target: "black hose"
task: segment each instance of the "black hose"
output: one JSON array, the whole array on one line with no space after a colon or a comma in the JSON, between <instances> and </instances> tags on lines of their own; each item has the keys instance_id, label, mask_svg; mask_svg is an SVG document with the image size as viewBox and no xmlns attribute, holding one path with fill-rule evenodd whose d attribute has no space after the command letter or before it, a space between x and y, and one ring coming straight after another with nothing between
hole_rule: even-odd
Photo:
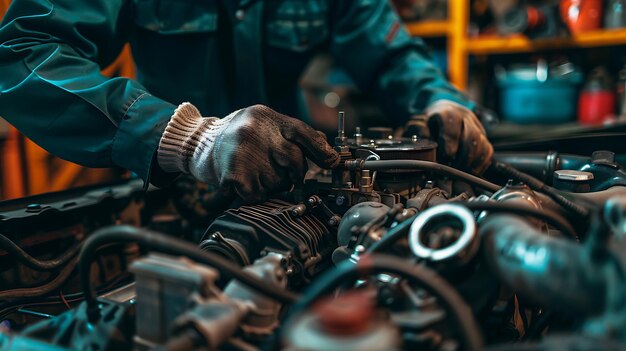
<instances>
[{"instance_id":1,"label":"black hose","mask_svg":"<svg viewBox=\"0 0 626 351\"><path fill-rule=\"evenodd\" d=\"M60 288L67 280L70 277L76 266L78 258L75 258L69 262L53 280L41 286L28 288L22 288L0 291L0 300L17 299L21 298L40 297Z\"/></svg>"},{"instance_id":2,"label":"black hose","mask_svg":"<svg viewBox=\"0 0 626 351\"><path fill-rule=\"evenodd\" d=\"M346 167L357 170L362 169L376 171L394 169L411 169L422 170L449 176L455 178L465 181L478 187L491 192L496 192L502 187L498 185L481 178L454 168L434 162L414 160L373 160L375 161L346 162Z\"/></svg>"},{"instance_id":3,"label":"black hose","mask_svg":"<svg viewBox=\"0 0 626 351\"><path fill-rule=\"evenodd\" d=\"M559 205L575 214L584 218L588 217L589 213L588 209L568 199L562 195L555 189L549 186L538 179L530 175L520 171L505 163L499 162L495 162L492 167L502 174L528 185L531 189L546 194Z\"/></svg>"},{"instance_id":4,"label":"black hose","mask_svg":"<svg viewBox=\"0 0 626 351\"><path fill-rule=\"evenodd\" d=\"M52 271L68 263L71 259L77 255L80 250L80 245L77 245L68 250L60 256L54 259L48 260L38 260L27 253L11 240L0 233L0 247L5 250L10 254L16 257L18 261L35 270L42 271Z\"/></svg>"},{"instance_id":5,"label":"black hose","mask_svg":"<svg viewBox=\"0 0 626 351\"><path fill-rule=\"evenodd\" d=\"M479 229L482 245L483 256L491 271L504 283L521 296L552 309L568 313L578 313L587 315L602 314L605 308L608 286L607 275L618 268L608 251L602 254L603 262L596 261L588 247L564 239L551 237L544 235L526 221L516 215L492 214L484 219Z\"/></svg>"},{"instance_id":6,"label":"black hose","mask_svg":"<svg viewBox=\"0 0 626 351\"><path fill-rule=\"evenodd\" d=\"M282 288L266 282L242 270L239 266L216 255L202 251L196 246L184 241L145 229L125 225L123 226L113 226L97 230L86 240L79 256L79 265L81 282L85 297L89 319L93 320L99 317L99 310L95 293L91 284L91 265L96 255L97 249L106 244L117 243L137 243L149 250L172 255L183 256L202 264L217 268L220 271L268 297L286 304L296 301L298 296Z\"/></svg>"},{"instance_id":7,"label":"black hose","mask_svg":"<svg viewBox=\"0 0 626 351\"><path fill-rule=\"evenodd\" d=\"M472 202L456 203L466 207L472 211L486 211L496 213L500 213L504 212L517 214L526 216L530 216L547 222L559 230L566 236L576 241L579 241L578 235L573 227L560 215L552 211L544 209L541 210L531 207L512 203L496 202L491 201L485 202Z\"/></svg>"},{"instance_id":8,"label":"black hose","mask_svg":"<svg viewBox=\"0 0 626 351\"><path fill-rule=\"evenodd\" d=\"M350 261L345 261L341 263L334 269L327 272L317 279L307 290L301 299L294 305L286 319L284 325L288 326L292 325L293 319L309 308L318 298L331 292L348 281L353 280L369 275L384 273L396 275L406 280L410 283L418 285L435 297L440 305L450 314L460 334L462 347L467 351L482 350L482 337L471 310L455 289L444 279L432 270L424 266L409 263L405 260L396 257L385 255L367 255L362 257L356 265Z\"/></svg>"},{"instance_id":9,"label":"black hose","mask_svg":"<svg viewBox=\"0 0 626 351\"><path fill-rule=\"evenodd\" d=\"M61 295L50 295L46 297L37 296L25 297L13 300L0 305L0 320L5 319L8 314L13 313L20 308L29 308L41 306L60 305L66 304L64 302L72 303L84 300L84 295L81 291L76 293L64 294L62 299ZM104 294L112 291L124 284L130 282L129 279L133 277L128 271L120 274L98 287L96 289L98 295Z\"/></svg>"}]
</instances>

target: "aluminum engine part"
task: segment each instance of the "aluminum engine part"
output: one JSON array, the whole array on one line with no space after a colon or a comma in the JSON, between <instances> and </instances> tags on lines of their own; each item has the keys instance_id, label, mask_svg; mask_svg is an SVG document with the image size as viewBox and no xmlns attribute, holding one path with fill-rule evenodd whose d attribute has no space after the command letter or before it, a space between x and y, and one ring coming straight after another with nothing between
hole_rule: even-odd
<instances>
[{"instance_id":1,"label":"aluminum engine part","mask_svg":"<svg viewBox=\"0 0 626 351\"><path fill-rule=\"evenodd\" d=\"M345 213L339 226L337 238L338 245L343 246L348 245L352 236L352 227L360 227L367 224L371 221L384 216L389 211L390 207L380 203L374 202L363 202L354 206Z\"/></svg>"},{"instance_id":2,"label":"aluminum engine part","mask_svg":"<svg viewBox=\"0 0 626 351\"><path fill-rule=\"evenodd\" d=\"M235 338L239 338L257 340L261 337L267 337L278 327L281 304L251 289L238 281L234 280L229 283L224 290L223 294L218 294L208 299L198 301L194 307L176 319L174 329L176 334L182 334L187 330L191 329L200 333L203 337L210 349L218 349L220 345ZM245 271L266 281L282 287L286 285L285 272L281 267L284 259L279 255L271 254L256 261L251 265L244 268ZM246 342L244 340L238 339L239 345Z\"/></svg>"},{"instance_id":3,"label":"aluminum engine part","mask_svg":"<svg viewBox=\"0 0 626 351\"><path fill-rule=\"evenodd\" d=\"M136 323L137 329L135 341L138 345L146 349L167 342L174 320L183 312L189 308L191 300L195 294L206 298L214 292L215 287L214 283L218 277L218 272L213 269L182 259L177 259L162 255L152 255L137 261L131 266L131 270L136 276L137 310Z\"/></svg>"},{"instance_id":4,"label":"aluminum engine part","mask_svg":"<svg viewBox=\"0 0 626 351\"><path fill-rule=\"evenodd\" d=\"M540 196L526 185L522 184L513 184L510 180L507 185L492 195L490 200L498 202L505 202L514 203L531 207L539 210L543 209L542 201ZM546 223L534 218L528 217L529 222L533 223L538 228L547 229ZM489 214L484 210L478 217L478 221L479 223Z\"/></svg>"},{"instance_id":5,"label":"aluminum engine part","mask_svg":"<svg viewBox=\"0 0 626 351\"><path fill-rule=\"evenodd\" d=\"M131 268L136 277L137 304L136 329L135 343L139 349L147 349L162 345L190 329L200 334L210 349L215 349L241 331L246 336L268 336L277 326L281 304L256 292L238 281L231 281L222 292L215 284L219 275L216 270L181 258L175 258L163 255L151 255L134 263ZM271 254L256 261L243 269L247 272L283 288L286 284L285 273L281 267L285 262L280 255Z\"/></svg>"},{"instance_id":6,"label":"aluminum engine part","mask_svg":"<svg viewBox=\"0 0 626 351\"><path fill-rule=\"evenodd\" d=\"M244 301L250 308L246 317L239 326L247 335L262 336L267 336L278 326L279 316L282 305L274 300L264 296L235 280L230 282L224 289L224 293L228 298L240 301ZM285 287L287 282L285 273L282 267L284 264L284 260L282 256L275 254L270 254L259 259L252 265L244 268L245 271L277 286Z\"/></svg>"},{"instance_id":7,"label":"aluminum engine part","mask_svg":"<svg viewBox=\"0 0 626 351\"><path fill-rule=\"evenodd\" d=\"M431 208L421 213L411 225L409 236L409 246L415 256L430 263L456 266L464 264L473 258L479 247L479 242L477 234L477 229L473 214L465 207L454 204L443 204Z\"/></svg>"},{"instance_id":8,"label":"aluminum engine part","mask_svg":"<svg viewBox=\"0 0 626 351\"><path fill-rule=\"evenodd\" d=\"M381 160L411 160L436 161L437 144L435 142L425 139L388 138L384 139L371 140L367 143L357 144L355 140L349 140L349 144L355 158L367 159L373 153ZM385 190L389 192L397 192L404 196L409 197L413 196L425 183L424 171L393 169L385 171L378 171L375 176L376 182L375 186L380 190Z\"/></svg>"},{"instance_id":9,"label":"aluminum engine part","mask_svg":"<svg viewBox=\"0 0 626 351\"><path fill-rule=\"evenodd\" d=\"M306 281L324 268L331 261L324 258L329 257L336 246L336 231L328 225L321 219L321 215L309 212L301 214L295 214L291 210L295 205L279 200L271 200L259 205L246 206L235 209L228 210L213 222L207 230L200 245L203 250L220 254L242 265L247 265L261 256L270 252L280 253L286 260L286 270L290 278L290 283Z\"/></svg>"}]
</instances>

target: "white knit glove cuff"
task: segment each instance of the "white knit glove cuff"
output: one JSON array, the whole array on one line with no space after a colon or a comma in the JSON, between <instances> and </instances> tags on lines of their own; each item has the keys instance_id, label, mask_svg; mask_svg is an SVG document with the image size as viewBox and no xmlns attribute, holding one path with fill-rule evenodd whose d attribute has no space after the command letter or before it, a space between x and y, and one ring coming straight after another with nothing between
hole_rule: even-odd
<instances>
[{"instance_id":1,"label":"white knit glove cuff","mask_svg":"<svg viewBox=\"0 0 626 351\"><path fill-rule=\"evenodd\" d=\"M429 114L441 108L449 106L458 108L464 110L468 113L473 113L470 109L454 101L450 100L440 99L442 100L437 100L428 106L426 110L426 114Z\"/></svg>"},{"instance_id":2,"label":"white knit glove cuff","mask_svg":"<svg viewBox=\"0 0 626 351\"><path fill-rule=\"evenodd\" d=\"M215 140L227 126L232 117L221 119L213 117L204 118L196 107L187 102L180 105L175 111L164 132L159 144L157 159L159 166L166 172L178 172L191 173L202 181L206 181L210 178L212 173L210 156ZM203 175L197 174L198 168L203 168Z\"/></svg>"}]
</instances>

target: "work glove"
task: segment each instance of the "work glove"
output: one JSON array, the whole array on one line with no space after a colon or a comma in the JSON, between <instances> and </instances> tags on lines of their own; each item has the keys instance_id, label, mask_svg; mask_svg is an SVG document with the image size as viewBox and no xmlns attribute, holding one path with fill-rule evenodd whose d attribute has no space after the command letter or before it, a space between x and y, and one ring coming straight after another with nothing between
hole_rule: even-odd
<instances>
[{"instance_id":1,"label":"work glove","mask_svg":"<svg viewBox=\"0 0 626 351\"><path fill-rule=\"evenodd\" d=\"M246 202L260 202L265 200L269 194L289 189L302 182L307 169L306 156L322 167L329 168L336 166L339 161L339 156L326 141L325 136L299 120L285 116L263 105L256 105L236 111L223 118L203 117L196 107L189 103L183 103L178 107L166 128L159 145L157 157L158 164L164 171L189 173L200 181L217 186L220 198L234 200L236 195Z\"/></svg>"},{"instance_id":2,"label":"work glove","mask_svg":"<svg viewBox=\"0 0 626 351\"><path fill-rule=\"evenodd\" d=\"M446 100L439 100L427 108L425 115L414 116L406 125L404 134L408 136L414 135L435 140L438 144L437 158L438 162L450 165L456 168L478 175L482 174L490 165L493 152L493 148L487 138L485 130L476 115L467 108L454 102Z\"/></svg>"}]
</instances>

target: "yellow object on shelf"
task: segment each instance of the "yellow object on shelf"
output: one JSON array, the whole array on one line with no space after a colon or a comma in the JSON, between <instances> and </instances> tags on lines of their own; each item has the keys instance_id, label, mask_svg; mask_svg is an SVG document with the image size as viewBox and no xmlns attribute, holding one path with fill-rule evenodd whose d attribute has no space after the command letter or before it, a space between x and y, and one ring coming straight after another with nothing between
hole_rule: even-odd
<instances>
[{"instance_id":1,"label":"yellow object on shelf","mask_svg":"<svg viewBox=\"0 0 626 351\"><path fill-rule=\"evenodd\" d=\"M480 37L469 39L467 43L467 50L469 54L482 55L532 52L557 49L570 48L585 48L620 45L626 45L626 29L617 29L615 30L601 30L585 33L581 33L571 37L543 39L539 39L533 40L523 35L515 35L507 37L491 36Z\"/></svg>"},{"instance_id":2,"label":"yellow object on shelf","mask_svg":"<svg viewBox=\"0 0 626 351\"><path fill-rule=\"evenodd\" d=\"M411 35L419 37L444 37L449 34L451 25L448 20L428 20L426 21L420 21L410 22L406 23L407 30Z\"/></svg>"}]
</instances>

